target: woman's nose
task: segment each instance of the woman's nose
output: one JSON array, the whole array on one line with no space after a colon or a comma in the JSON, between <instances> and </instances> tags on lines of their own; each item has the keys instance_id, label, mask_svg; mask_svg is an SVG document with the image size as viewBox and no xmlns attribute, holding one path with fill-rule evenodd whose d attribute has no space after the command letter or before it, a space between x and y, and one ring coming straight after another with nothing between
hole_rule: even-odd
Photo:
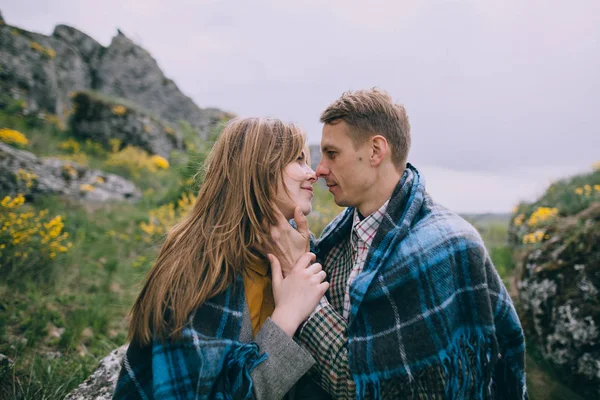
<instances>
[{"instance_id":1,"label":"woman's nose","mask_svg":"<svg viewBox=\"0 0 600 400\"><path fill-rule=\"evenodd\" d=\"M308 180L312 183L314 183L317 179L316 173L315 172L312 168L308 167L308 171L307 174Z\"/></svg>"}]
</instances>

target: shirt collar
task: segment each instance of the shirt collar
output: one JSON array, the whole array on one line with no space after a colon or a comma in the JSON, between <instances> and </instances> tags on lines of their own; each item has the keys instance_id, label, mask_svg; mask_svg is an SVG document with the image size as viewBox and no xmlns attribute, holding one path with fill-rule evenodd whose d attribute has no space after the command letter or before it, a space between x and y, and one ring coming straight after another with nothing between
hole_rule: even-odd
<instances>
[{"instance_id":1,"label":"shirt collar","mask_svg":"<svg viewBox=\"0 0 600 400\"><path fill-rule=\"evenodd\" d=\"M247 265L247 268L262 276L267 276L267 275L269 271L269 266L268 264L265 260L261 259L260 260L256 262L252 262Z\"/></svg>"},{"instance_id":2,"label":"shirt collar","mask_svg":"<svg viewBox=\"0 0 600 400\"><path fill-rule=\"evenodd\" d=\"M356 234L356 236L366 243L370 245L371 242L380 224L384 217L389 202L389 198L378 210L361 220L357 208L354 210L353 227L352 231Z\"/></svg>"}]
</instances>

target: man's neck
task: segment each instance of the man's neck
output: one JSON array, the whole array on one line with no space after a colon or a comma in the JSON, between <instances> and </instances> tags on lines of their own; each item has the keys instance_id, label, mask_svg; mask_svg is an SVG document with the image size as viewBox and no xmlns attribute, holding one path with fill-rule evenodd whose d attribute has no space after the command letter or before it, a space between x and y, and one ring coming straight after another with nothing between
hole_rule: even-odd
<instances>
[{"instance_id":1,"label":"man's neck","mask_svg":"<svg viewBox=\"0 0 600 400\"><path fill-rule=\"evenodd\" d=\"M368 195L364 202L357 206L359 213L366 217L379 209L390 198L404 171L399 173L395 167L391 166L383 170L378 174L377 178L369 191Z\"/></svg>"}]
</instances>

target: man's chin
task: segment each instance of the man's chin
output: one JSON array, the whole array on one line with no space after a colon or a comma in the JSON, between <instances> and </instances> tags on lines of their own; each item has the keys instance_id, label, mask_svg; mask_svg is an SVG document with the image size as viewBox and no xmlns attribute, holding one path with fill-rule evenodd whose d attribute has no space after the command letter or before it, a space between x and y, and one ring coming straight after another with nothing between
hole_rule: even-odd
<instances>
[{"instance_id":1,"label":"man's chin","mask_svg":"<svg viewBox=\"0 0 600 400\"><path fill-rule=\"evenodd\" d=\"M334 194L334 202L335 202L337 206L342 207L349 207L349 206L345 200L338 196L335 196Z\"/></svg>"}]
</instances>

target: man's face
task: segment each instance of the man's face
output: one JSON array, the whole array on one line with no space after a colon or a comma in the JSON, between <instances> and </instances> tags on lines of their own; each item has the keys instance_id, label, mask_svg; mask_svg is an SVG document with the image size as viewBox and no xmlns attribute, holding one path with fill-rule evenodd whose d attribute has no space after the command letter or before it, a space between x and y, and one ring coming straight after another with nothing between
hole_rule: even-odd
<instances>
[{"instance_id":1,"label":"man's face","mask_svg":"<svg viewBox=\"0 0 600 400\"><path fill-rule=\"evenodd\" d=\"M333 124L325 124L323 127L321 144L322 158L316 170L317 177L323 178L334 197L334 201L340 206L353 207L358 207L368 198L369 192L373 185L375 177L370 164L371 148L368 141L356 149L348 133L349 127L343 120Z\"/></svg>"}]
</instances>

